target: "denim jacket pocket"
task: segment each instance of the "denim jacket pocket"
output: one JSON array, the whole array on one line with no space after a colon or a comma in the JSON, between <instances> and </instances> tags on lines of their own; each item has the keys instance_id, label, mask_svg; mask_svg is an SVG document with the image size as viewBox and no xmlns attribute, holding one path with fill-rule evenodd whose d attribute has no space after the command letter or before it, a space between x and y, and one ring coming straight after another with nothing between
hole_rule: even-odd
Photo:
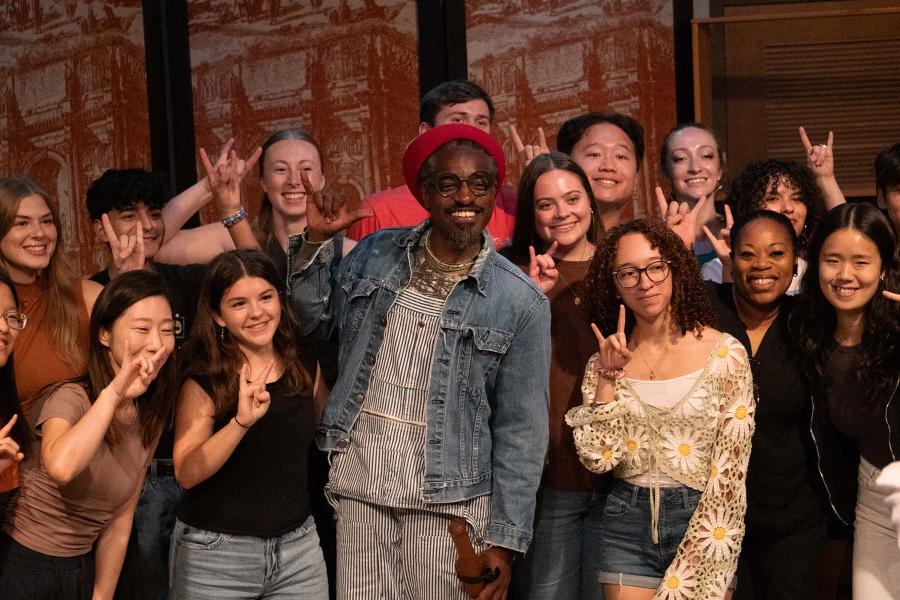
<instances>
[{"instance_id":1,"label":"denim jacket pocket","mask_svg":"<svg viewBox=\"0 0 900 600\"><path fill-rule=\"evenodd\" d=\"M470 385L480 381L486 382L491 379L500 361L509 348L513 338L512 334L490 328L476 327L466 327L463 332L464 338L472 338L472 350L468 372Z\"/></svg>"},{"instance_id":2,"label":"denim jacket pocket","mask_svg":"<svg viewBox=\"0 0 900 600\"><path fill-rule=\"evenodd\" d=\"M347 304L344 314L344 319L341 325L342 342L346 343L351 341L356 335L377 291L379 286L368 279L345 277L341 285Z\"/></svg>"}]
</instances>

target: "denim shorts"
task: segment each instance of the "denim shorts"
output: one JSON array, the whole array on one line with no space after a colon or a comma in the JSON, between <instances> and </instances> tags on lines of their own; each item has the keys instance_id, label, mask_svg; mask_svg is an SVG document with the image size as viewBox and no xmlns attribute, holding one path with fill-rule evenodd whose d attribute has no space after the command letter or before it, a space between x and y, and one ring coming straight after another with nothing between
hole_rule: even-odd
<instances>
[{"instance_id":1,"label":"denim shorts","mask_svg":"<svg viewBox=\"0 0 900 600\"><path fill-rule=\"evenodd\" d=\"M635 486L616 478L607 499L603 514L603 525L600 536L599 582L655 589L659 585L666 570L673 560L701 496L701 492L682 486L660 489L659 524L658 528L659 544L654 544L652 540L652 517L650 507L651 488Z\"/></svg>"}]
</instances>

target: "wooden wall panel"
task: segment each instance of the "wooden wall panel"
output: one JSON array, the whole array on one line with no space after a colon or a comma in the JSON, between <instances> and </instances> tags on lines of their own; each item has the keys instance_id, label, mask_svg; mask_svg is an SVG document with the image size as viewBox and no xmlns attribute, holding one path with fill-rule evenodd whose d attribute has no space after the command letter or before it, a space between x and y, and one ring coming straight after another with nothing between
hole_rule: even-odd
<instances>
[{"instance_id":1,"label":"wooden wall panel","mask_svg":"<svg viewBox=\"0 0 900 600\"><path fill-rule=\"evenodd\" d=\"M310 0L304 3L285 0L209 0L189 3L190 44L197 147L215 152L229 136L237 137L239 150L244 153L279 129L297 127L309 130L322 147L328 186L359 197L402 183L401 160L405 146L418 132L418 69L415 0ZM255 214L261 194L257 178L249 176L244 185L244 195L251 213Z\"/></svg>"},{"instance_id":2,"label":"wooden wall panel","mask_svg":"<svg viewBox=\"0 0 900 600\"><path fill-rule=\"evenodd\" d=\"M103 251L94 245L93 232L87 217L84 197L90 182L108 168L150 167L149 136L144 58L144 39L140 0L97 1L81 0L56 1L40 0L31 2L9 1L0 5L0 175L27 174L37 179L57 202L61 215L64 250L76 256L78 265L84 275L98 271Z\"/></svg>"},{"instance_id":3,"label":"wooden wall panel","mask_svg":"<svg viewBox=\"0 0 900 600\"><path fill-rule=\"evenodd\" d=\"M665 132L675 124L675 88L673 48L672 7L670 0L524 0L517 2L494 0L467 0L467 43L470 76L484 86L496 104L497 112L495 133L504 145L512 177L517 178L522 169L508 135L509 124L515 124L520 133L532 136L538 126L543 126L550 144L554 148L556 131L566 119L587 111L619 111L637 118L646 129L645 156L639 188L627 214L640 215L653 213L652 188L657 182L658 149Z\"/></svg>"}]
</instances>

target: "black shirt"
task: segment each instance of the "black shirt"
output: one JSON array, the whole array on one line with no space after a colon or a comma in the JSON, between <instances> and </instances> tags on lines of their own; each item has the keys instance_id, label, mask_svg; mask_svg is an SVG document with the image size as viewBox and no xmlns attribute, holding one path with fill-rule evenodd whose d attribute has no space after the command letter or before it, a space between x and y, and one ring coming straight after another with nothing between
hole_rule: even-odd
<instances>
[{"instance_id":1,"label":"black shirt","mask_svg":"<svg viewBox=\"0 0 900 600\"><path fill-rule=\"evenodd\" d=\"M793 344L788 328L788 319L792 298L784 296L778 315L767 331L753 356L746 327L738 317L731 284L708 284L711 289L717 316L716 328L733 336L743 344L751 358L755 394L757 401L756 422L747 477L748 507L746 521L748 535L764 537L782 535L811 528L823 524L830 510L816 465L817 456L810 429L811 390L801 368L800 352Z\"/></svg>"},{"instance_id":2,"label":"black shirt","mask_svg":"<svg viewBox=\"0 0 900 600\"><path fill-rule=\"evenodd\" d=\"M310 514L309 495L307 485L307 459L316 428L314 405L311 395L289 393L283 378L266 386L271 396L270 408L247 432L222 467L208 479L185 491L178 517L187 525L210 531L261 537L277 537L301 526ZM215 419L214 432L223 428L236 413L234 409ZM207 381L197 381L210 396L212 392Z\"/></svg>"}]
</instances>

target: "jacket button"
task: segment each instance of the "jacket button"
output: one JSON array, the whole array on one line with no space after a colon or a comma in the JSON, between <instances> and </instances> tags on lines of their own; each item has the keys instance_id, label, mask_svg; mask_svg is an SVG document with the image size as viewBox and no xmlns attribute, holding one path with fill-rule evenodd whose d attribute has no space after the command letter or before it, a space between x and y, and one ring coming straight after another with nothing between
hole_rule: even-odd
<instances>
[{"instance_id":1,"label":"jacket button","mask_svg":"<svg viewBox=\"0 0 900 600\"><path fill-rule=\"evenodd\" d=\"M375 363L375 356L370 353L366 355L366 363L369 365L374 365Z\"/></svg>"},{"instance_id":2,"label":"jacket button","mask_svg":"<svg viewBox=\"0 0 900 600\"><path fill-rule=\"evenodd\" d=\"M342 439L337 442L337 446L339 450L346 450L348 449L350 444L348 440L344 439Z\"/></svg>"},{"instance_id":3,"label":"jacket button","mask_svg":"<svg viewBox=\"0 0 900 600\"><path fill-rule=\"evenodd\" d=\"M423 328L427 325L426 324L424 321L420 320L417 324L419 328Z\"/></svg>"},{"instance_id":4,"label":"jacket button","mask_svg":"<svg viewBox=\"0 0 900 600\"><path fill-rule=\"evenodd\" d=\"M364 395L360 393L361 394L358 394L354 395L354 401L356 401L358 403L362 403L364 400Z\"/></svg>"}]
</instances>

